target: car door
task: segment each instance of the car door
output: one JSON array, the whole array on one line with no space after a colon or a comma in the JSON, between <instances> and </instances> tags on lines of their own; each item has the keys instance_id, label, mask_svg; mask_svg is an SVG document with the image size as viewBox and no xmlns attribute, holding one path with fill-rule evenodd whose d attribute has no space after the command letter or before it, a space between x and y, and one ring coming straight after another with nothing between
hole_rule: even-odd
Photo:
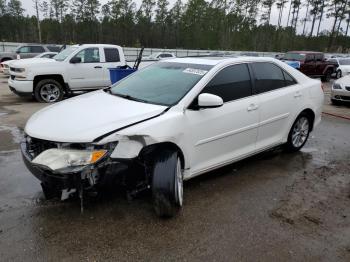
<instances>
[{"instance_id":1,"label":"car door","mask_svg":"<svg viewBox=\"0 0 350 262\"><path fill-rule=\"evenodd\" d=\"M301 70L304 74L309 75L315 75L316 71L316 67L315 56L314 54L307 54L305 58L305 60L303 64L302 62L301 69Z\"/></svg>"},{"instance_id":2,"label":"car door","mask_svg":"<svg viewBox=\"0 0 350 262\"><path fill-rule=\"evenodd\" d=\"M103 75L103 66L101 62L100 53L100 49L97 47L88 47L78 52L70 61L66 69L66 73L69 79L69 85L72 90L97 89L101 88L106 86ZM82 60L77 63L72 63L73 58L79 58Z\"/></svg>"},{"instance_id":3,"label":"car door","mask_svg":"<svg viewBox=\"0 0 350 262\"><path fill-rule=\"evenodd\" d=\"M324 55L321 53L317 54L315 54L315 75L323 75L323 72L325 68L325 64L326 64L324 60Z\"/></svg>"},{"instance_id":4,"label":"car door","mask_svg":"<svg viewBox=\"0 0 350 262\"><path fill-rule=\"evenodd\" d=\"M30 54L29 52L28 57L33 57L37 56L37 55L45 52L45 50L43 46L30 46Z\"/></svg>"},{"instance_id":5,"label":"car door","mask_svg":"<svg viewBox=\"0 0 350 262\"><path fill-rule=\"evenodd\" d=\"M16 51L17 55L17 59L19 55L19 57L20 59L29 58L31 57L31 50L30 46L22 46Z\"/></svg>"},{"instance_id":6,"label":"car door","mask_svg":"<svg viewBox=\"0 0 350 262\"><path fill-rule=\"evenodd\" d=\"M259 117L258 110L258 97L252 94L252 85L248 66L245 64L227 66L216 74L201 93L208 93L220 96L224 102L223 107L197 110L195 109L196 99L193 103L185 112L185 123L190 131L189 138L187 142L191 149L191 169L193 174L198 174L204 172L209 169L243 157L254 152L257 133L257 129Z\"/></svg>"},{"instance_id":7,"label":"car door","mask_svg":"<svg viewBox=\"0 0 350 262\"><path fill-rule=\"evenodd\" d=\"M299 108L302 101L302 97L305 95L301 85L296 82L289 74L274 63L266 62L258 62L250 65L254 74L254 79L256 92L259 94L259 122L258 135L256 145L257 150L262 150L281 143L287 131L289 133L290 124Z\"/></svg>"},{"instance_id":8,"label":"car door","mask_svg":"<svg viewBox=\"0 0 350 262\"><path fill-rule=\"evenodd\" d=\"M103 49L104 59L104 63L101 64L103 73L103 85L107 86L111 85L110 75L109 70L109 68L115 68L119 66L122 66L119 50L117 48L109 47L104 47Z\"/></svg>"}]
</instances>

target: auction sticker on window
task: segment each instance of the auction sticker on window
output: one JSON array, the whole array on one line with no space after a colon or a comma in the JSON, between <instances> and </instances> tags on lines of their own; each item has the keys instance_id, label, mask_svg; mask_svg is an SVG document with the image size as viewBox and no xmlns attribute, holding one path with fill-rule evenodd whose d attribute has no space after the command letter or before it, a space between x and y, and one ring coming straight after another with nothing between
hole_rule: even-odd
<instances>
[{"instance_id":1,"label":"auction sticker on window","mask_svg":"<svg viewBox=\"0 0 350 262\"><path fill-rule=\"evenodd\" d=\"M202 76L206 74L209 71L198 69L191 68L187 68L182 72L186 73L198 75Z\"/></svg>"}]
</instances>

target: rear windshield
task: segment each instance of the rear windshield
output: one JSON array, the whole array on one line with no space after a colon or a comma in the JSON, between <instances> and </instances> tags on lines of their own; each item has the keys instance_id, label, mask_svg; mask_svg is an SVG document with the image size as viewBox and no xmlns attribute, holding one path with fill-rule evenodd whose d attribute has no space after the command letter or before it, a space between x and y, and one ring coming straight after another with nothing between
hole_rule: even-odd
<instances>
[{"instance_id":1,"label":"rear windshield","mask_svg":"<svg viewBox=\"0 0 350 262\"><path fill-rule=\"evenodd\" d=\"M147 103L163 105L169 106L178 103L193 87L213 66L207 65L203 65L183 63L160 62L151 65L141 70L118 82L112 86L111 91L112 94L123 97L127 99L134 100Z\"/></svg>"},{"instance_id":2,"label":"rear windshield","mask_svg":"<svg viewBox=\"0 0 350 262\"><path fill-rule=\"evenodd\" d=\"M305 54L295 53L286 53L284 57L285 60L288 60L301 61L305 60L306 55Z\"/></svg>"},{"instance_id":3,"label":"rear windshield","mask_svg":"<svg viewBox=\"0 0 350 262\"><path fill-rule=\"evenodd\" d=\"M339 59L339 64L342 65L350 65L350 59Z\"/></svg>"}]
</instances>

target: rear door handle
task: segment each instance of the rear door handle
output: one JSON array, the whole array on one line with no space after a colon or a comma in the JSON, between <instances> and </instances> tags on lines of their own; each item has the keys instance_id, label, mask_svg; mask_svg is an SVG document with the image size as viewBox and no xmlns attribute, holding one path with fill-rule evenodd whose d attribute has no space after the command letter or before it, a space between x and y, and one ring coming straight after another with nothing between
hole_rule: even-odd
<instances>
[{"instance_id":1,"label":"rear door handle","mask_svg":"<svg viewBox=\"0 0 350 262\"><path fill-rule=\"evenodd\" d=\"M93 68L98 69L102 69L102 66L96 66Z\"/></svg>"},{"instance_id":2,"label":"rear door handle","mask_svg":"<svg viewBox=\"0 0 350 262\"><path fill-rule=\"evenodd\" d=\"M247 111L253 111L258 109L258 105L254 104L252 104L248 106Z\"/></svg>"}]
</instances>

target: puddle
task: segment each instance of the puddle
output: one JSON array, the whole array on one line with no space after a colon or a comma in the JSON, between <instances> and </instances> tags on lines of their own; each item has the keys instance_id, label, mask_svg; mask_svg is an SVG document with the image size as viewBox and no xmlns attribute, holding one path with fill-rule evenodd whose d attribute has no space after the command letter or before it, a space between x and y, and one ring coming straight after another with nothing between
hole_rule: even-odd
<instances>
[{"instance_id":1,"label":"puddle","mask_svg":"<svg viewBox=\"0 0 350 262\"><path fill-rule=\"evenodd\" d=\"M311 153L316 152L319 150L315 148L303 148L299 151L306 153Z\"/></svg>"},{"instance_id":2,"label":"puddle","mask_svg":"<svg viewBox=\"0 0 350 262\"><path fill-rule=\"evenodd\" d=\"M18 149L18 145L22 139L23 135L21 130L19 128L15 127L4 126L0 126L0 152L7 151L11 150Z\"/></svg>"}]
</instances>

